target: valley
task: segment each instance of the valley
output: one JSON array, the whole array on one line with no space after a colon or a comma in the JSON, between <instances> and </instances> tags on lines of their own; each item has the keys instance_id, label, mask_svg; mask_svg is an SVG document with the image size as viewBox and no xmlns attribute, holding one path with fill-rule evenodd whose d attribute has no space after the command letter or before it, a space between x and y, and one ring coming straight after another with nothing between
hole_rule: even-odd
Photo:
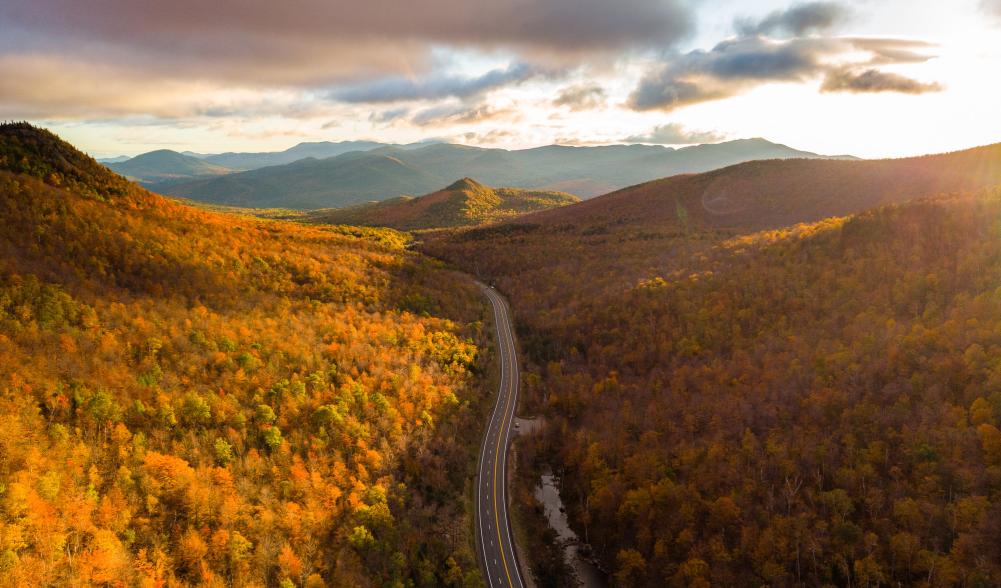
<instances>
[{"instance_id":1,"label":"valley","mask_svg":"<svg viewBox=\"0 0 1001 588\"><path fill-rule=\"evenodd\" d=\"M1001 123L998 115L1001 0L754 0L452 0L142 1L2 0L0 9L0 588L987 588L1001 586Z\"/></svg>"},{"instance_id":2,"label":"valley","mask_svg":"<svg viewBox=\"0 0 1001 588\"><path fill-rule=\"evenodd\" d=\"M1000 274L1001 152L997 146L896 161L769 160L655 180L584 201L559 192L491 188L467 177L431 194L339 209L309 211L192 207L157 196L112 173L45 131L20 123L2 127L3 216L4 410L14 417L4 436L7 529L23 538L14 548L16 581L176 579L238 583L282 580L318 586L332 577L355 585L406 579L422 584L521 585L523 574L573 586L572 571L541 551L519 558L513 537L541 540L533 498L508 499L508 452L515 414L540 414L545 422L517 439L518 478L549 470L560 479L567 520L617 586L670 582L831 584L995 577L996 525L1000 392L991 356L999 351L994 293ZM45 555L51 541L61 541L73 558Z\"/></svg>"},{"instance_id":3,"label":"valley","mask_svg":"<svg viewBox=\"0 0 1001 588\"><path fill-rule=\"evenodd\" d=\"M998 430L1001 396L993 384L997 316L1001 159L997 146L938 156L879 162L751 162L701 175L670 178L500 224L428 235L419 248L483 276L510 297L524 354L523 411L546 417L545 430L518 443L525 460L550 467L559 475L573 531L590 542L617 584L776 585L872 585L884 583L950 585L968 580L990 584L998 575Z\"/></svg>"}]
</instances>

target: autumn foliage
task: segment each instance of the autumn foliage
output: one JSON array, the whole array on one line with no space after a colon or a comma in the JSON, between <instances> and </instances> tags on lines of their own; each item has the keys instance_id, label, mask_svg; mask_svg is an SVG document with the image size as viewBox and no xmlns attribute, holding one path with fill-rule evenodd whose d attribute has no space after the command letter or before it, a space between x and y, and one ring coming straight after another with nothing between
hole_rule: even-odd
<instances>
[{"instance_id":1,"label":"autumn foliage","mask_svg":"<svg viewBox=\"0 0 1001 588\"><path fill-rule=\"evenodd\" d=\"M620 586L880 586L985 586L1001 584L1001 193L990 191L927 199L785 228L758 229L840 206L842 211L918 196L928 187L907 180L890 189L868 163L852 169L853 162L766 162L710 174L676 178L637 188L632 199L617 194L499 226L459 232L424 243L425 250L480 273L510 294L529 365L525 380L528 409L544 412L549 426L525 450L549 457L563 481L563 496L578 534L588 540ZM953 169L935 171L931 160L887 165L950 184L980 186L1001 169L1001 157L990 162L982 151L975 157L946 156L946 164L978 159L967 178ZM699 208L701 191L727 173L747 180L726 202L748 215ZM847 177L853 190L865 190L866 177L877 180L873 193L855 192L829 203ZM770 177L772 167L787 171L779 184L756 183L754 176ZM808 170L836 169L834 176L813 174L816 187L798 183L808 176Z\"/></svg>"},{"instance_id":2,"label":"autumn foliage","mask_svg":"<svg viewBox=\"0 0 1001 588\"><path fill-rule=\"evenodd\" d=\"M576 196L561 192L488 187L470 178L463 178L441 190L415 198L407 196L339 209L318 210L307 214L309 221L339 224L388 227L400 230L416 230L475 225L495 222L531 212L568 205L580 201Z\"/></svg>"},{"instance_id":3,"label":"autumn foliage","mask_svg":"<svg viewBox=\"0 0 1001 588\"><path fill-rule=\"evenodd\" d=\"M480 398L477 374L483 335L480 295L469 283L404 250L405 236L388 230L301 226L204 212L169 201L130 184L44 131L20 123L0 128L0 541L0 585L259 586L458 585L480 581L461 498L475 452L463 442L478 429Z\"/></svg>"}]
</instances>

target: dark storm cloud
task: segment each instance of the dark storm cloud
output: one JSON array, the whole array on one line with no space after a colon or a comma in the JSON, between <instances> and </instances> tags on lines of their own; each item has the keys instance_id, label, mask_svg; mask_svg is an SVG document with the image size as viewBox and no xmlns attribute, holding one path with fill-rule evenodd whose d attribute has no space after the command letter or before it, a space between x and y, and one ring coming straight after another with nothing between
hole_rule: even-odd
<instances>
[{"instance_id":1,"label":"dark storm cloud","mask_svg":"<svg viewBox=\"0 0 1001 588\"><path fill-rule=\"evenodd\" d=\"M744 36L759 35L790 35L796 37L802 36L809 33L825 31L831 28L847 19L849 12L842 4L835 2L818 1L796 5L786 10L773 12L765 18L758 22L743 20L737 23L737 28Z\"/></svg>"},{"instance_id":2,"label":"dark storm cloud","mask_svg":"<svg viewBox=\"0 0 1001 588\"><path fill-rule=\"evenodd\" d=\"M821 57L836 52L837 45L824 39L800 39L779 43L759 37L747 37L721 43L709 51L698 50L676 57L643 78L631 97L631 105L638 110L664 109L669 110L685 105L733 96L747 86L772 81L800 81L813 76L821 67Z\"/></svg>"},{"instance_id":3,"label":"dark storm cloud","mask_svg":"<svg viewBox=\"0 0 1001 588\"><path fill-rule=\"evenodd\" d=\"M871 69L860 71L853 71L848 69L829 70L821 89L825 92L841 92L864 93L894 92L898 93L917 94L942 91L942 85L935 83L923 83L898 74Z\"/></svg>"},{"instance_id":4,"label":"dark storm cloud","mask_svg":"<svg viewBox=\"0 0 1001 588\"><path fill-rule=\"evenodd\" d=\"M644 143L668 145L684 145L714 143L722 141L726 137L713 131L704 131L690 130L676 123L671 123L665 125L657 126L648 133L643 135L633 135L622 140L627 143Z\"/></svg>"},{"instance_id":5,"label":"dark storm cloud","mask_svg":"<svg viewBox=\"0 0 1001 588\"><path fill-rule=\"evenodd\" d=\"M331 95L332 99L352 103L376 103L438 99L450 97L463 98L483 93L501 87L523 82L536 77L552 75L551 73L525 63L516 63L506 68L494 69L479 77L469 78L433 75L423 78L390 77L363 83L335 91Z\"/></svg>"},{"instance_id":6,"label":"dark storm cloud","mask_svg":"<svg viewBox=\"0 0 1001 588\"><path fill-rule=\"evenodd\" d=\"M422 52L432 45L499 47L549 54L573 54L641 46L668 46L689 34L693 28L692 16L682 0L432 0L410 1L388 0L300 0L292 4L267 0L172 0L104 0L96 3L77 0L6 0L0 4L0 27L9 41L0 40L0 51L24 50L84 54L171 71L251 76L256 64L258 80L272 76L283 82L342 74L365 75L395 67L397 72L424 63Z\"/></svg>"},{"instance_id":7,"label":"dark storm cloud","mask_svg":"<svg viewBox=\"0 0 1001 588\"><path fill-rule=\"evenodd\" d=\"M636 110L670 110L687 105L732 97L759 85L777 82L800 82L828 78L832 84L824 91L878 92L887 91L913 94L936 89L935 84L923 84L902 76L879 71L875 66L922 62L932 58L926 52L932 46L918 40L876 39L804 35L829 29L845 18L847 13L840 4L829 2L811 2L772 14L759 21L738 23L739 36L721 43L708 51L699 50L669 57L642 77L628 103ZM777 39L772 36L783 33L792 34L793 38Z\"/></svg>"},{"instance_id":8,"label":"dark storm cloud","mask_svg":"<svg viewBox=\"0 0 1001 588\"><path fill-rule=\"evenodd\" d=\"M795 80L816 67L818 55L825 49L825 44L809 41L798 40L782 44L773 44L756 37L719 43L711 52L706 53L690 54L690 62L685 66L725 80L755 79L786 80Z\"/></svg>"},{"instance_id":9,"label":"dark storm cloud","mask_svg":"<svg viewBox=\"0 0 1001 588\"><path fill-rule=\"evenodd\" d=\"M391 96L461 96L521 80L524 70L494 72L477 81L434 77L452 50L503 51L515 56L514 60L553 70L616 57L629 50L670 47L693 32L693 13L687 0L364 0L301 0L291 3L268 0L94 0L0 0L0 107L9 114L61 117L125 114L181 115L197 109L178 103L193 101L185 93L221 88L252 89L307 89L321 94L334 87L347 87L345 98L357 101L368 95L380 102Z\"/></svg>"}]
</instances>

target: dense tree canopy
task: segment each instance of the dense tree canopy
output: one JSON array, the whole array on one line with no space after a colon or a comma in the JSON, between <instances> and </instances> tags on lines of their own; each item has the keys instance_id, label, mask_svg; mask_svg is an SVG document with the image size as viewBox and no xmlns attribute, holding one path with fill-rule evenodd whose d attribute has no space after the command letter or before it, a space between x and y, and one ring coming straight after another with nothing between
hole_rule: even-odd
<instances>
[{"instance_id":1,"label":"dense tree canopy","mask_svg":"<svg viewBox=\"0 0 1001 588\"><path fill-rule=\"evenodd\" d=\"M511 225L457 234L424 244L429 251L481 272L510 293L532 371L525 377L529 403L546 414L549 425L531 451L551 454L561 474L571 519L623 586L878 585L989 586L1001 581L1001 192L920 201L786 229L754 233L662 225L659 234L635 226Z\"/></svg>"},{"instance_id":2,"label":"dense tree canopy","mask_svg":"<svg viewBox=\"0 0 1001 588\"><path fill-rule=\"evenodd\" d=\"M204 212L167 201L122 180L48 133L23 125L5 125L0 134L0 513L0 585L237 585L241 586L474 585L480 583L462 496L475 454L467 438L479 420L484 308L470 283L405 250L405 235L387 230L303 226Z\"/></svg>"}]
</instances>

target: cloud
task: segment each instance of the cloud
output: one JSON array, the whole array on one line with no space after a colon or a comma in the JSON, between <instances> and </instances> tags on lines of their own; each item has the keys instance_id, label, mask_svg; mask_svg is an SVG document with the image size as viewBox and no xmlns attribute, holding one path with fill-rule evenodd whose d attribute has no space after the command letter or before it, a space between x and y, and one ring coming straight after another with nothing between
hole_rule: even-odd
<instances>
[{"instance_id":1,"label":"cloud","mask_svg":"<svg viewBox=\"0 0 1001 588\"><path fill-rule=\"evenodd\" d=\"M627 143L646 143L668 145L683 145L713 143L717 143L724 140L726 136L714 131L704 131L690 130L676 123L670 123L653 128L647 135L633 135L622 140Z\"/></svg>"},{"instance_id":2,"label":"cloud","mask_svg":"<svg viewBox=\"0 0 1001 588\"><path fill-rule=\"evenodd\" d=\"M375 37L383 40L414 39L459 45L522 45L575 50L597 47L619 47L662 44L681 38L691 30L692 18L684 3L677 0L620 0L612 4L604 0L536 0L532 2L518 2L487 0L423 0L419 2L401 2L397 0L299 0L293 10L272 0L234 0L206 3L201 0L175 0L167 4L150 0L105 0L97 10L83 6L76 0L8 0L41 18L51 18L64 23L98 30L105 34L132 26L141 34L192 31L213 31L255 39L268 34L347 37L355 40ZM102 23L102 18L118 22Z\"/></svg>"},{"instance_id":3,"label":"cloud","mask_svg":"<svg viewBox=\"0 0 1001 588\"><path fill-rule=\"evenodd\" d=\"M407 107L402 107L385 110L380 112L372 112L369 117L369 121L379 124L387 124L395 122L404 118L410 114L411 109Z\"/></svg>"},{"instance_id":4,"label":"cloud","mask_svg":"<svg viewBox=\"0 0 1001 588\"><path fill-rule=\"evenodd\" d=\"M272 90L287 89L325 94L335 87L353 88L359 101L367 83L377 84L369 90L404 95L462 95L477 92L477 86L462 86L463 79L435 79L441 53L474 53L512 56L512 60L554 70L618 58L624 52L670 47L694 32L694 11L688 0L422 0L416 3L397 0L297 0L294 5L266 0L102 0L94 3L75 0L2 0L0 10L0 58L19 62L0 73L0 105L16 105L17 113L60 117L88 112L109 112L122 98L111 92L144 93L154 87L190 86ZM101 64L108 89L103 91L100 84L65 109L29 100L23 91L40 77L29 70L31 62L41 59L61 64L61 70L74 73L80 64ZM83 94L73 87L81 75L56 75L44 83L55 94ZM183 110L184 96L161 95L157 112ZM446 89L450 82L460 84L453 90Z\"/></svg>"},{"instance_id":5,"label":"cloud","mask_svg":"<svg viewBox=\"0 0 1001 588\"><path fill-rule=\"evenodd\" d=\"M331 98L344 102L355 103L376 103L439 99L451 97L462 98L473 96L507 85L520 83L536 77L552 75L550 73L525 63L516 63L504 68L494 69L478 77L468 78L443 75L434 75L421 79L394 77L375 80L335 91L331 93Z\"/></svg>"},{"instance_id":6,"label":"cloud","mask_svg":"<svg viewBox=\"0 0 1001 588\"><path fill-rule=\"evenodd\" d=\"M982 0L980 6L981 10L993 17L1001 21L1001 0Z\"/></svg>"},{"instance_id":7,"label":"cloud","mask_svg":"<svg viewBox=\"0 0 1001 588\"><path fill-rule=\"evenodd\" d=\"M583 53L623 50L627 48L668 46L687 36L693 29L693 16L685 0L536 0L528 2L484 0L423 0L415 3L396 0L299 0L292 6L270 0L169 0L103 0L97 3L74 0L6 0L0 4L0 30L4 31L0 52L77 56L160 74L226 77L252 83L315 84L353 76L369 77L420 70L427 65L432 47L503 48L526 54L577 56Z\"/></svg>"},{"instance_id":8,"label":"cloud","mask_svg":"<svg viewBox=\"0 0 1001 588\"><path fill-rule=\"evenodd\" d=\"M719 79L729 80L752 79L785 80L796 80L816 67L818 57L829 48L824 44L810 41L796 40L784 43L772 43L756 37L720 43L708 54L694 56L688 67L693 67Z\"/></svg>"},{"instance_id":9,"label":"cloud","mask_svg":"<svg viewBox=\"0 0 1001 588\"><path fill-rule=\"evenodd\" d=\"M684 54L670 56L643 76L627 102L636 110L672 110L683 106L733 97L760 85L779 82L804 82L824 78L823 91L923 93L940 89L937 84L924 84L897 74L880 71L876 66L925 62L933 57L927 51L933 46L923 41L886 38L855 38L822 35L848 19L851 13L842 3L829 1L814 1L794 5L785 10L776 11L759 20L742 19L734 24L739 36L719 43L709 51L697 50Z\"/></svg>"},{"instance_id":10,"label":"cloud","mask_svg":"<svg viewBox=\"0 0 1001 588\"><path fill-rule=\"evenodd\" d=\"M420 126L438 126L462 124L473 124L505 117L510 117L516 114L515 110L507 108L500 108L486 104L474 105L476 106L454 105L445 105L429 108L417 113L410 119L410 123Z\"/></svg>"},{"instance_id":11,"label":"cloud","mask_svg":"<svg viewBox=\"0 0 1001 588\"><path fill-rule=\"evenodd\" d=\"M600 107L605 104L606 93L604 89L597 85L583 84L563 88L553 101L553 105L558 107L563 106L567 107L573 111L592 110Z\"/></svg>"},{"instance_id":12,"label":"cloud","mask_svg":"<svg viewBox=\"0 0 1001 588\"><path fill-rule=\"evenodd\" d=\"M872 57L868 63L872 65L880 65L922 63L934 59L934 55L927 53L936 46L920 40L869 38L843 38L843 42L850 43L852 47L858 50L870 53Z\"/></svg>"},{"instance_id":13,"label":"cloud","mask_svg":"<svg viewBox=\"0 0 1001 588\"><path fill-rule=\"evenodd\" d=\"M466 132L454 138L467 144L478 145L494 145L508 143L515 141L521 138L519 134L509 129L493 129L487 132Z\"/></svg>"},{"instance_id":14,"label":"cloud","mask_svg":"<svg viewBox=\"0 0 1001 588\"><path fill-rule=\"evenodd\" d=\"M120 75L112 68L91 63L73 62L67 63L59 59L39 57L21 58L0 55L0 111L27 118L100 118L121 115L143 115L167 118L197 116L222 105L208 97L196 83L177 81L164 82L155 86L142 83L142 79L133 75Z\"/></svg>"},{"instance_id":15,"label":"cloud","mask_svg":"<svg viewBox=\"0 0 1001 588\"><path fill-rule=\"evenodd\" d=\"M810 33L828 30L846 20L849 15L848 9L838 2L817 1L795 5L784 11L775 11L760 21L754 22L745 19L737 23L737 29L743 36L764 35L790 35L794 37L800 37Z\"/></svg>"},{"instance_id":16,"label":"cloud","mask_svg":"<svg viewBox=\"0 0 1001 588\"><path fill-rule=\"evenodd\" d=\"M865 68L877 72L867 77L881 77L886 80L894 79L898 84L884 84L881 90L868 90L914 93L914 87L900 82L902 77L875 71L872 66L920 62L932 58L919 50L928 50L932 45L913 40L867 39L840 37L802 37L786 40L776 40L754 35L724 41L708 51L698 50L668 58L665 62L647 72L631 95L628 103L636 110L671 110L688 105L732 97L763 84L781 82L804 82ZM861 82L854 91L865 91Z\"/></svg>"},{"instance_id":17,"label":"cloud","mask_svg":"<svg viewBox=\"0 0 1001 588\"><path fill-rule=\"evenodd\" d=\"M924 83L898 74L871 69L860 71L854 71L850 69L839 69L829 71L821 88L822 92L841 92L864 93L892 92L910 94L921 94L931 92L937 92L943 89L939 83Z\"/></svg>"},{"instance_id":18,"label":"cloud","mask_svg":"<svg viewBox=\"0 0 1001 588\"><path fill-rule=\"evenodd\" d=\"M645 76L630 98L630 104L637 110L671 110L684 105L729 97L740 93L744 88L766 82L781 81L800 81L813 75L820 68L822 55L834 53L836 48L830 43L819 39L799 39L782 42L773 41L759 37L748 37L722 42L709 51L697 50L674 58Z\"/></svg>"}]
</instances>

